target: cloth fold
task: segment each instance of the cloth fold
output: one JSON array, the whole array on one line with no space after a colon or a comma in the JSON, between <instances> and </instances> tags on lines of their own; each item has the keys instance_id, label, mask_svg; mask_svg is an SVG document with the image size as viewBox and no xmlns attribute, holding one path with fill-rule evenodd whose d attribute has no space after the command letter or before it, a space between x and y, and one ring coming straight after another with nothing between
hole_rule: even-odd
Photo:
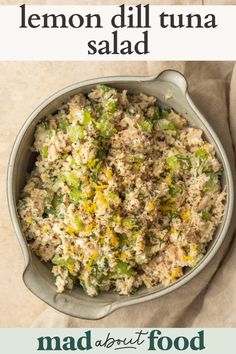
<instances>
[{"instance_id":1,"label":"cloth fold","mask_svg":"<svg viewBox=\"0 0 236 354\"><path fill-rule=\"evenodd\" d=\"M211 262L201 273L188 283L177 290L159 299L141 304L135 305L118 310L107 317L97 321L90 321L73 318L62 314L50 308L41 313L31 326L34 327L153 327L236 327L236 277L235 273L236 265L236 241L233 237L236 223L233 218L228 234L221 248ZM211 124L218 135L227 153L233 172L235 177L235 158L236 130L236 69L233 62L210 62L164 63L151 62L143 64L144 74L156 74L163 68L172 67L181 71L188 78L190 94L196 104ZM117 67L116 74L122 74L122 67L130 64L126 63ZM99 74L107 74L104 66L104 73Z\"/></svg>"}]
</instances>

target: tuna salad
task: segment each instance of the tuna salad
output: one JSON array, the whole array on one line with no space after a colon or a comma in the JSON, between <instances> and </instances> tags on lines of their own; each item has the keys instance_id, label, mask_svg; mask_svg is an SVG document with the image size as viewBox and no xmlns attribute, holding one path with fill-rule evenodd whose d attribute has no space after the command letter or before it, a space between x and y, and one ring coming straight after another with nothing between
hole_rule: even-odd
<instances>
[{"instance_id":1,"label":"tuna salad","mask_svg":"<svg viewBox=\"0 0 236 354\"><path fill-rule=\"evenodd\" d=\"M221 189L220 177L223 169L215 154L214 147L204 139L202 130L189 126L185 118L170 109L161 107L156 98L142 93L133 94L103 85L99 85L88 94L77 94L55 112L37 125L34 143L32 149L37 155L34 167L22 192L18 205L18 210L23 231L33 252L44 262L51 262L57 291L62 292L75 286L82 286L88 295L95 296L102 291L112 290L124 295L130 294L142 286L150 288L160 284L167 286L182 276L188 267L194 268L204 255L217 227L220 223L224 212L225 192Z\"/></svg>"}]
</instances>

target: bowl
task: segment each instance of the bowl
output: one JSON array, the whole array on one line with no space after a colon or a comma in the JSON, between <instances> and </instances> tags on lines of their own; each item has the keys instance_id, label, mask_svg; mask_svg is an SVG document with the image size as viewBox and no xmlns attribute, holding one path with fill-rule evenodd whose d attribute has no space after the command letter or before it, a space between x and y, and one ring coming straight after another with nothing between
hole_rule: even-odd
<instances>
[{"instance_id":1,"label":"bowl","mask_svg":"<svg viewBox=\"0 0 236 354\"><path fill-rule=\"evenodd\" d=\"M9 208L12 221L24 256L25 264L23 275L23 280L25 284L36 296L57 310L72 316L85 319L99 319L104 317L119 308L158 298L174 291L189 281L205 268L220 247L227 233L231 219L233 207L234 192L232 174L226 154L220 141L212 128L204 117L195 106L189 95L185 77L177 71L167 70L157 76L147 77L126 76L112 77L106 77L80 82L65 88L54 94L46 100L31 114L22 127L17 137L12 150L9 163L7 183ZM47 115L56 111L58 107L78 92L88 93L94 86L101 83L120 89L126 89L131 92L136 93L143 92L157 97L161 105L167 105L183 115L188 120L190 125L202 129L206 138L215 148L217 156L223 166L222 187L226 189L227 195L223 220L217 229L213 240L209 244L205 255L195 268L186 270L185 274L174 283L166 287L159 285L151 289L141 288L135 293L129 296L121 296L114 292L102 293L97 297L92 298L85 294L80 287L76 287L71 291L66 291L60 294L57 293L50 265L42 262L31 251L23 234L17 212L17 203L21 189L24 185L26 173L32 170L35 156L30 149L33 142L35 128L38 122Z\"/></svg>"}]
</instances>

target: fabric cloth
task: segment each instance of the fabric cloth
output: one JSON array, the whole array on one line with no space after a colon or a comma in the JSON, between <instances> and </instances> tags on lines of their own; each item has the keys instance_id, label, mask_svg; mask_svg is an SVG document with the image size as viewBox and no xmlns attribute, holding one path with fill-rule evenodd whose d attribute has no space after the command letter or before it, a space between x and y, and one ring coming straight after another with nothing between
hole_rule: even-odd
<instances>
[{"instance_id":1,"label":"fabric cloth","mask_svg":"<svg viewBox=\"0 0 236 354\"><path fill-rule=\"evenodd\" d=\"M64 315L48 307L33 323L32 327L157 327L236 327L236 321L236 239L232 238L235 228L235 222L234 217L229 232L222 246L212 261L200 274L187 284L174 292L156 300L124 308L116 311L104 319L93 321L81 320ZM194 101L214 128L226 150L232 169L235 174L235 158L233 142L236 143L236 69L233 63L189 62L175 64L188 80L190 93ZM149 74L157 73L162 65L166 67L166 63L152 63L143 64ZM122 64L116 72L122 74Z\"/></svg>"}]
</instances>

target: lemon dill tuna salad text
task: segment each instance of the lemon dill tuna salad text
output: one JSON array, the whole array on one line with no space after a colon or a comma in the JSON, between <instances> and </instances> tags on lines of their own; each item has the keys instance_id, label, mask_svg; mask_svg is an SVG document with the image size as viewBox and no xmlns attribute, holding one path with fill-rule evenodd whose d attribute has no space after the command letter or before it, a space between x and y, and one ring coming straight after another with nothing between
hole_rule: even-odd
<instances>
[{"instance_id":1,"label":"lemon dill tuna salad text","mask_svg":"<svg viewBox=\"0 0 236 354\"><path fill-rule=\"evenodd\" d=\"M96 296L101 291L114 290L121 294L128 295L143 285L149 288L159 284L168 285L182 276L186 267L195 267L206 252L206 248L222 218L224 211L225 191L221 190L220 177L222 168L215 154L214 147L203 139L201 130L193 127L189 127L185 118L173 111L159 106L156 98L143 94L131 94L125 90L120 92L105 85L99 85L88 94L77 94L67 103L60 107L56 113L45 118L36 128L33 150L38 153L34 168L27 180L18 205L18 210L23 230L32 250L45 262L52 261L52 268L58 293L71 288L77 284L82 286L89 296Z\"/></svg>"}]
</instances>

